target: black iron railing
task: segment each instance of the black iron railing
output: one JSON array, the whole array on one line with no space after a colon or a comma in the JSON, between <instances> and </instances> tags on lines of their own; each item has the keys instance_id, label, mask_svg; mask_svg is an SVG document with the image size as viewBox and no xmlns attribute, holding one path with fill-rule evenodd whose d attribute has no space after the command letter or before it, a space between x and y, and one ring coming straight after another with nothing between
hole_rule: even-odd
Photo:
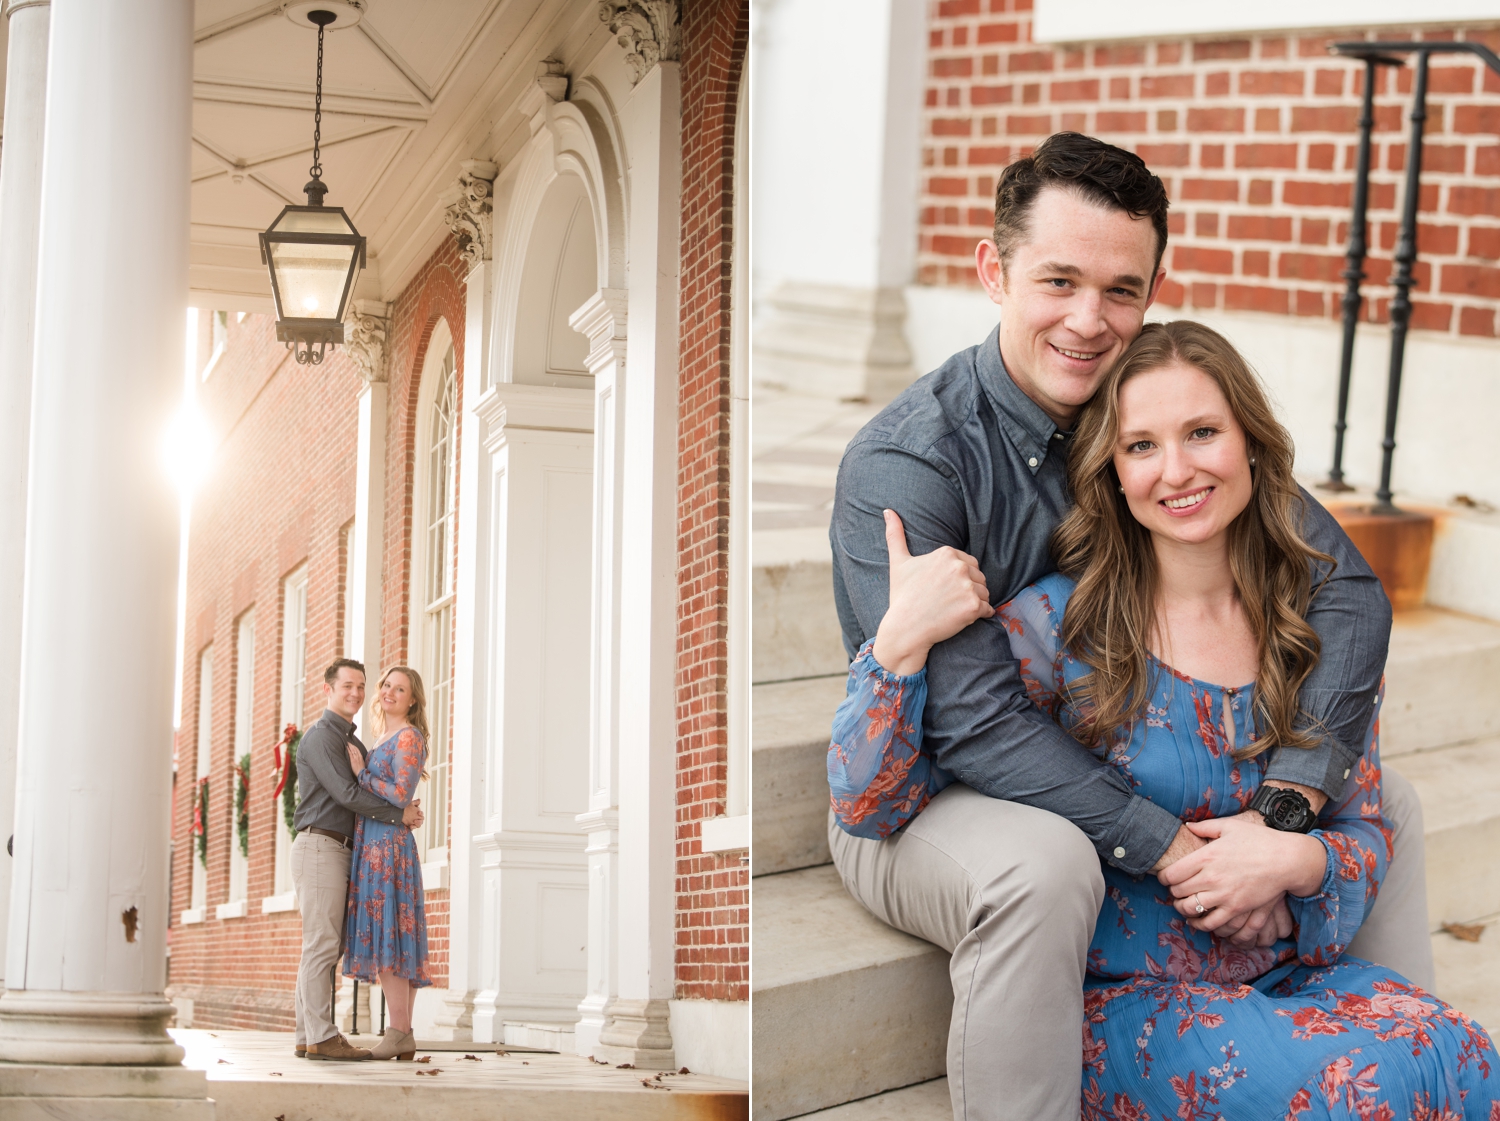
<instances>
[{"instance_id":1,"label":"black iron railing","mask_svg":"<svg viewBox=\"0 0 1500 1121\"><path fill-rule=\"evenodd\" d=\"M1430 56L1437 53L1472 53L1500 75L1500 56L1478 42L1399 42L1365 41L1335 43L1330 52L1366 62L1355 184L1345 268L1346 290L1342 301L1343 333L1333 467L1323 488L1338 491L1353 489L1344 481L1342 463L1354 339L1361 304L1360 285L1367 248L1367 211L1374 90L1378 66L1403 64L1407 55L1416 55L1401 221L1393 258L1393 273L1389 282L1394 291L1390 304L1391 340L1381 475L1374 513L1393 513L1391 483L1396 421L1404 362L1404 352L1412 309L1410 295L1417 252L1416 238Z\"/></svg>"}]
</instances>

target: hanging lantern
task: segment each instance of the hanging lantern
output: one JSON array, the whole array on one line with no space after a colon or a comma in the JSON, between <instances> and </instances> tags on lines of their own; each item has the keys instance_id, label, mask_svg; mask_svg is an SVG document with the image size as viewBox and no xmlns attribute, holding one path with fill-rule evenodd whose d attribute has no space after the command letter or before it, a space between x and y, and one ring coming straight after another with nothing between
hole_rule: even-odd
<instances>
[{"instance_id":1,"label":"hanging lantern","mask_svg":"<svg viewBox=\"0 0 1500 1121\"><path fill-rule=\"evenodd\" d=\"M316 9L306 13L306 19L318 27L318 43L313 162L305 189L308 202L305 206L287 205L260 238L262 260L269 268L277 318L277 338L293 350L298 364L319 364L329 346L344 343L343 318L351 296L357 271L365 265L366 243L342 208L322 205L328 189L321 179L320 150L322 79L325 28L339 17L332 11Z\"/></svg>"}]
</instances>

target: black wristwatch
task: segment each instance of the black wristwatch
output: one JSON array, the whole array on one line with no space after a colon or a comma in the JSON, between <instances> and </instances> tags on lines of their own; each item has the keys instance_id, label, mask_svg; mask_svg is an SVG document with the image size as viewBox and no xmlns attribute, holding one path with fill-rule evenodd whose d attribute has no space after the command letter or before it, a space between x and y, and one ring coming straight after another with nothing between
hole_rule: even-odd
<instances>
[{"instance_id":1,"label":"black wristwatch","mask_svg":"<svg viewBox=\"0 0 1500 1121\"><path fill-rule=\"evenodd\" d=\"M1306 797L1297 791L1262 784L1246 808L1261 813L1267 826L1282 831L1308 833L1316 824L1316 815Z\"/></svg>"}]
</instances>

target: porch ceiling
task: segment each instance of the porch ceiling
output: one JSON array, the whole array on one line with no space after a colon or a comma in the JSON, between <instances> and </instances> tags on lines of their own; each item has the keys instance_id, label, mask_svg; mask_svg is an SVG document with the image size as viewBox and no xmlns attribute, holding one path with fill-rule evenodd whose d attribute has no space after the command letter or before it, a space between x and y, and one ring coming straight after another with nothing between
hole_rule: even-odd
<instances>
[{"instance_id":1,"label":"porch ceiling","mask_svg":"<svg viewBox=\"0 0 1500 1121\"><path fill-rule=\"evenodd\" d=\"M367 0L362 20L353 28L331 28L325 43L322 158L329 205L342 205L368 240L369 262L357 295L392 300L445 235L437 196L458 174L461 159L494 155L525 121L511 109L530 83L538 60L553 54L569 59L609 38L593 4L584 0ZM311 156L317 35L284 15L285 0L196 0L191 205L191 302L225 310L272 311L268 281L256 238L286 203L303 203Z\"/></svg>"}]
</instances>

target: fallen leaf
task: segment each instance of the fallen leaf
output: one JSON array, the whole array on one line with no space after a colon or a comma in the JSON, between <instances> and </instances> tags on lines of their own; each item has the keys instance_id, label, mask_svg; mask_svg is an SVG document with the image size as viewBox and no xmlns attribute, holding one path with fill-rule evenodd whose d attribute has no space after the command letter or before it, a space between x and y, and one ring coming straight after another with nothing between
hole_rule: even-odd
<instances>
[{"instance_id":1,"label":"fallen leaf","mask_svg":"<svg viewBox=\"0 0 1500 1121\"><path fill-rule=\"evenodd\" d=\"M282 1076L281 1072L269 1072L269 1076ZM278 1121L282 1121L282 1119L278 1119Z\"/></svg>"},{"instance_id":2,"label":"fallen leaf","mask_svg":"<svg viewBox=\"0 0 1500 1121\"><path fill-rule=\"evenodd\" d=\"M479 1062L480 1060L478 1056L471 1054L464 1054L460 1061L467 1060Z\"/></svg>"},{"instance_id":3,"label":"fallen leaf","mask_svg":"<svg viewBox=\"0 0 1500 1121\"><path fill-rule=\"evenodd\" d=\"M618 1064L616 1069L634 1069L633 1064L627 1063L622 1064Z\"/></svg>"},{"instance_id":4,"label":"fallen leaf","mask_svg":"<svg viewBox=\"0 0 1500 1121\"><path fill-rule=\"evenodd\" d=\"M529 1065L529 1063L528 1061L524 1061L523 1060L522 1065Z\"/></svg>"},{"instance_id":5,"label":"fallen leaf","mask_svg":"<svg viewBox=\"0 0 1500 1121\"><path fill-rule=\"evenodd\" d=\"M689 1069L685 1065L676 1073L686 1075L691 1073Z\"/></svg>"},{"instance_id":6,"label":"fallen leaf","mask_svg":"<svg viewBox=\"0 0 1500 1121\"><path fill-rule=\"evenodd\" d=\"M649 1089L671 1092L669 1087L663 1086L649 1079L642 1078L640 1081L642 1085Z\"/></svg>"},{"instance_id":7,"label":"fallen leaf","mask_svg":"<svg viewBox=\"0 0 1500 1121\"><path fill-rule=\"evenodd\" d=\"M1457 939L1468 942L1475 943L1479 942L1482 932L1485 928L1485 924L1462 924L1446 922L1442 924L1442 929Z\"/></svg>"},{"instance_id":8,"label":"fallen leaf","mask_svg":"<svg viewBox=\"0 0 1500 1121\"><path fill-rule=\"evenodd\" d=\"M222 1058L217 1059L217 1064L226 1065L233 1065L230 1061Z\"/></svg>"},{"instance_id":9,"label":"fallen leaf","mask_svg":"<svg viewBox=\"0 0 1500 1121\"><path fill-rule=\"evenodd\" d=\"M415 1059L415 1063L431 1063L432 1055L425 1055Z\"/></svg>"},{"instance_id":10,"label":"fallen leaf","mask_svg":"<svg viewBox=\"0 0 1500 1121\"><path fill-rule=\"evenodd\" d=\"M441 1068L435 1068L430 1070L419 1070L414 1072L419 1076L428 1075L435 1076L441 1073Z\"/></svg>"}]
</instances>

